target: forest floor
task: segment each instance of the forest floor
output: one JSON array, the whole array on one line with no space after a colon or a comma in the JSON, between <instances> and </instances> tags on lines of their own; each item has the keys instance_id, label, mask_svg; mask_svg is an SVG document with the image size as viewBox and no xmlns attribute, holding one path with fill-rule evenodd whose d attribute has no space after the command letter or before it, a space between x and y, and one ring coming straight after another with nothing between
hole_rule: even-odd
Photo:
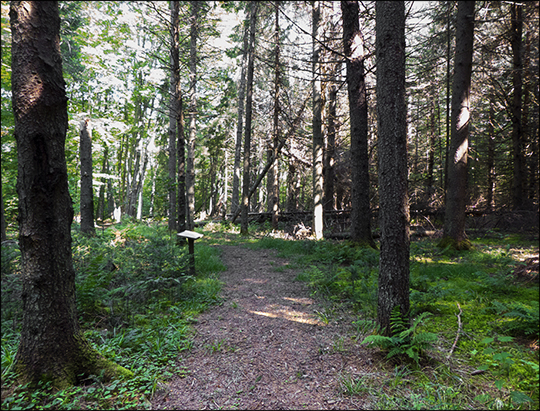
<instances>
[{"instance_id":1,"label":"forest floor","mask_svg":"<svg viewBox=\"0 0 540 411\"><path fill-rule=\"evenodd\" d=\"M222 260L228 269L221 273L223 303L201 314L195 327L194 348L179 359L178 367L188 372L179 372L167 385L157 392L152 402L152 409L368 409L371 405L358 396L341 395L340 378L344 374L356 377L376 372L373 355L351 337L351 319L346 319L347 313L334 314L329 322L324 315L316 314L325 312L325 302L312 297L306 284L295 280L298 271L287 267L288 261L276 256L276 250L253 250L240 245L223 245Z\"/></svg>"}]
</instances>

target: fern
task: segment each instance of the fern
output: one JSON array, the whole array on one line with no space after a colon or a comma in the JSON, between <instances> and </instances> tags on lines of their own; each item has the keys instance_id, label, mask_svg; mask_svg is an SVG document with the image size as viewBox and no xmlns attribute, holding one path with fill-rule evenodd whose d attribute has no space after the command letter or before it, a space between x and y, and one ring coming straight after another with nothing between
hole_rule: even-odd
<instances>
[{"instance_id":1,"label":"fern","mask_svg":"<svg viewBox=\"0 0 540 411\"><path fill-rule=\"evenodd\" d=\"M391 315L391 329L394 334L390 337L379 335L371 335L365 338L362 342L378 346L383 350L388 351L386 358L388 359L395 356L407 356L414 361L418 366L420 358L426 350L433 348L431 343L437 340L437 335L429 332L422 332L418 330L419 326L423 324L428 316L433 315L428 312L422 313L415 319L410 327L407 326L407 322L401 314L398 306L393 309Z\"/></svg>"}]
</instances>

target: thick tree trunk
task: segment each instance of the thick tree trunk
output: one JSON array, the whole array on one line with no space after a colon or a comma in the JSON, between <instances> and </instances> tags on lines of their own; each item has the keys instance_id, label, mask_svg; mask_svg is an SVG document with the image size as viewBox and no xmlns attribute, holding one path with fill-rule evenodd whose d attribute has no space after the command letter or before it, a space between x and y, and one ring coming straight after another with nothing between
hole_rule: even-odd
<instances>
[{"instance_id":1,"label":"thick tree trunk","mask_svg":"<svg viewBox=\"0 0 540 411\"><path fill-rule=\"evenodd\" d=\"M357 1L341 1L343 20L343 38L344 50L346 57L347 77L350 117L351 139L351 163L352 173L351 196L352 203L351 220L351 240L357 243L376 248L371 231L371 223L368 144L368 111L364 73L364 56L362 35L359 28L359 7Z\"/></svg>"},{"instance_id":2,"label":"thick tree trunk","mask_svg":"<svg viewBox=\"0 0 540 411\"><path fill-rule=\"evenodd\" d=\"M323 162L324 142L322 130L322 116L321 75L320 65L319 60L321 47L319 42L317 41L320 37L321 6L319 1L314 1L312 7L312 45L313 49L312 60L312 67L313 77L312 81L313 95L313 118L312 122L313 134L313 202L314 206L313 223L313 233L316 239L323 239L323 187L324 183L323 168Z\"/></svg>"},{"instance_id":3,"label":"thick tree trunk","mask_svg":"<svg viewBox=\"0 0 540 411\"><path fill-rule=\"evenodd\" d=\"M15 368L19 376L19 383L29 382L35 384L40 380L51 381L56 388L63 388L91 374L98 375L102 369L106 378L122 375L133 375L128 371L106 360L93 350L80 331L77 320L75 294L75 273L72 261L70 228L73 217L73 210L68 187L68 177L65 156L65 141L68 124L67 104L60 52L59 37L60 22L57 2L11 2L10 17L12 37L12 99L15 118L15 133L18 157L18 172L17 189L19 197L19 243L21 251L23 321Z\"/></svg>"},{"instance_id":4,"label":"thick tree trunk","mask_svg":"<svg viewBox=\"0 0 540 411\"><path fill-rule=\"evenodd\" d=\"M440 243L441 247L451 246L457 249L467 249L472 247L465 234L465 215L467 199L468 150L470 111L470 92L472 65L474 24L474 1L463 1L458 3L456 34L456 51L454 65L454 75L452 97L452 133L449 154L448 181L446 200L446 207L443 237Z\"/></svg>"},{"instance_id":5,"label":"thick tree trunk","mask_svg":"<svg viewBox=\"0 0 540 411\"><path fill-rule=\"evenodd\" d=\"M87 235L95 235L94 218L93 189L92 151L92 141L90 135L91 131L89 128L89 118L80 122L80 152L81 174L80 210L81 216L81 221L80 226L81 232Z\"/></svg>"},{"instance_id":6,"label":"thick tree trunk","mask_svg":"<svg viewBox=\"0 0 540 411\"><path fill-rule=\"evenodd\" d=\"M376 3L376 18L377 98L380 207L379 216L381 230L377 320L384 333L390 334L390 317L393 309L398 306L403 317L409 312L409 210L407 192L407 139L405 77L405 6L403 1L396 2L384 1Z\"/></svg>"},{"instance_id":7,"label":"thick tree trunk","mask_svg":"<svg viewBox=\"0 0 540 411\"><path fill-rule=\"evenodd\" d=\"M250 32L248 58L247 77L246 102L246 113L245 136L244 145L243 168L242 201L241 208L241 235L248 235L249 190L250 188L250 167L252 124L252 104L254 64L254 53L255 41L256 23L258 6L258 2L254 1L250 1Z\"/></svg>"}]
</instances>

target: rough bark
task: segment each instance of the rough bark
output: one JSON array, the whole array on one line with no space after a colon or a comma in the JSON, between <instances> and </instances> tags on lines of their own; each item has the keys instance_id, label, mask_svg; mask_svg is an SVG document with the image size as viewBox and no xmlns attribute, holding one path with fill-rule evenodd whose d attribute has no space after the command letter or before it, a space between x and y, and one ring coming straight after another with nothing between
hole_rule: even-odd
<instances>
[{"instance_id":1,"label":"rough bark","mask_svg":"<svg viewBox=\"0 0 540 411\"><path fill-rule=\"evenodd\" d=\"M254 55L255 37L258 2L254 1L250 1L250 33L248 53L247 81L246 94L246 116L243 163L242 203L240 208L241 212L241 235L248 235L249 189L250 191L250 167L252 123L252 111L254 60Z\"/></svg>"},{"instance_id":2,"label":"rough bark","mask_svg":"<svg viewBox=\"0 0 540 411\"><path fill-rule=\"evenodd\" d=\"M15 367L20 383L30 382L35 385L39 380L50 381L56 388L63 388L91 374L98 375L103 369L105 378L133 375L129 371L105 359L93 350L80 331L77 319L75 295L75 275L71 253L71 227L73 210L68 187L68 177L65 156L65 142L68 123L67 104L60 51L58 2L11 2L10 19L12 38L12 99L15 118L15 136L17 144L18 162L17 190L19 198L19 242L21 253L23 319L20 342L15 361Z\"/></svg>"},{"instance_id":3,"label":"rough bark","mask_svg":"<svg viewBox=\"0 0 540 411\"><path fill-rule=\"evenodd\" d=\"M368 124L368 111L365 80L363 40L359 27L359 7L357 1L341 1L343 20L343 37L344 51L346 58L347 76L350 117L351 145L351 163L352 173L351 196L352 205L351 216L351 240L357 243L376 248L371 231L371 219L369 187Z\"/></svg>"},{"instance_id":4,"label":"rough bark","mask_svg":"<svg viewBox=\"0 0 540 411\"><path fill-rule=\"evenodd\" d=\"M323 239L323 162L324 140L322 130L322 104L321 85L319 57L320 57L321 46L318 41L320 34L321 7L319 1L314 1L312 7L312 45L313 49L312 56L312 67L313 77L312 81L313 95L313 117L312 121L313 135L313 203L314 207L313 222L313 233L316 239Z\"/></svg>"},{"instance_id":5,"label":"rough bark","mask_svg":"<svg viewBox=\"0 0 540 411\"><path fill-rule=\"evenodd\" d=\"M443 247L450 246L457 249L467 249L472 246L466 236L465 229L465 215L467 199L468 151L470 111L470 91L472 66L474 23L474 1L458 2L458 9L456 27L456 48L454 64L454 73L452 97L451 139L449 153L448 178L445 218L443 236L439 246Z\"/></svg>"},{"instance_id":6,"label":"rough bark","mask_svg":"<svg viewBox=\"0 0 540 411\"><path fill-rule=\"evenodd\" d=\"M95 235L94 219L93 186L92 153L91 129L89 127L90 120L87 119L80 122L80 150L81 180L80 203L80 209L81 219L80 228L81 232L87 235Z\"/></svg>"},{"instance_id":7,"label":"rough bark","mask_svg":"<svg viewBox=\"0 0 540 411\"><path fill-rule=\"evenodd\" d=\"M407 139L405 77L405 6L403 1L395 2L385 1L376 3L376 44L377 78L376 88L377 100L378 131L379 181L380 209L379 214L381 232L377 320L383 332L390 334L390 316L393 309L398 306L403 316L409 312L409 210L407 192Z\"/></svg>"}]
</instances>

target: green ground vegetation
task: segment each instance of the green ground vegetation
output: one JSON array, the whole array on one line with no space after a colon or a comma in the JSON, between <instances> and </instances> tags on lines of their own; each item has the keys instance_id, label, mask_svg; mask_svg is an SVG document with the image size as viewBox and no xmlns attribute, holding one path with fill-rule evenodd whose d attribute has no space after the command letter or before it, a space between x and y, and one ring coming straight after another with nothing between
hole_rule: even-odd
<instances>
[{"instance_id":1,"label":"green ground vegetation","mask_svg":"<svg viewBox=\"0 0 540 411\"><path fill-rule=\"evenodd\" d=\"M254 248L273 248L290 261L286 267L301 271L295 279L308 283L313 296L325 302L326 310L315 313L325 322L342 320L341 312L353 313L351 340L371 348L378 371L357 377L342 373L339 383L343 395L363 396L375 409L538 409L539 350L539 289L537 279L517 275L524 269L520 256L538 254L538 238L528 239L523 235L490 232L470 237L474 248L468 251L441 249L433 238L411 243L411 322L395 317L394 322L399 337L391 341L377 338L376 316L379 251L369 248L362 248L346 241L286 240L263 225L251 225L248 236L240 236L238 226L227 223L209 223L199 229L205 236L196 243L196 277L188 275L187 247L179 247L163 223L125 223L98 230L95 237L80 236L75 225L73 232L73 254L77 275L77 295L81 326L94 347L106 357L134 372L134 378L105 383L100 375L91 376L84 384L59 391L45 384L36 390L13 386L13 368L21 318L18 249L14 243L2 246L2 409L141 409L150 407L149 401L175 373L189 373L177 361L179 353L192 347L192 332L199 313L213 304L221 304L219 272L225 269L219 258L219 244L240 244Z\"/></svg>"},{"instance_id":2,"label":"green ground vegetation","mask_svg":"<svg viewBox=\"0 0 540 411\"><path fill-rule=\"evenodd\" d=\"M164 224L144 224L126 223L98 230L95 237L87 237L80 234L77 227L73 227L73 260L77 275L76 282L77 300L80 323L86 337L96 349L107 358L134 372L133 378L105 383L105 375L92 375L80 385L58 390L44 382L37 390L30 390L25 386L15 386L14 361L17 348L21 321L19 251L15 243L2 246L2 409L142 409L150 407L150 399L174 373L187 372L177 361L180 352L192 347L192 326L198 314L209 306L220 302L221 284L217 276L224 268L219 259L219 249L202 244L196 244L196 277L189 276L187 248L176 245L176 236L169 233Z\"/></svg>"}]
</instances>

